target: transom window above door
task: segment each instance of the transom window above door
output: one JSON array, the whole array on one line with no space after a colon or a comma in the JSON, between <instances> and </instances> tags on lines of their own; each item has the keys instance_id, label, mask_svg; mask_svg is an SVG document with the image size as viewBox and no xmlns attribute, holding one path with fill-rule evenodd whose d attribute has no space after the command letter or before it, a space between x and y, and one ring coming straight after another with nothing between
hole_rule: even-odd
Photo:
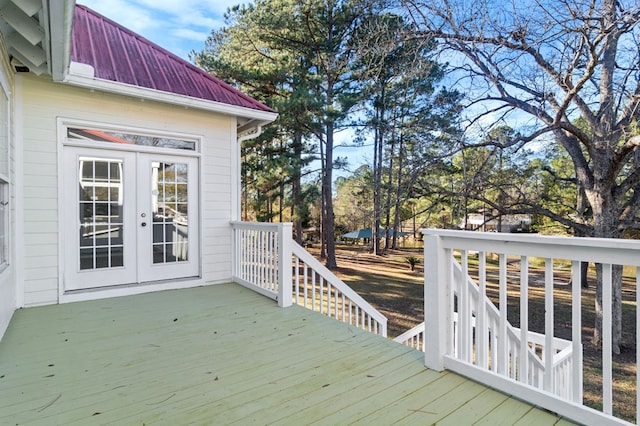
<instances>
[{"instance_id":1,"label":"transom window above door","mask_svg":"<svg viewBox=\"0 0 640 426\"><path fill-rule=\"evenodd\" d=\"M196 151L197 146L195 141L185 140L171 137L129 133L118 131L80 127L68 127L66 136L70 140L75 140L87 142L93 141L98 142L106 142L119 144L145 146L149 147L166 148L187 151Z\"/></svg>"}]
</instances>

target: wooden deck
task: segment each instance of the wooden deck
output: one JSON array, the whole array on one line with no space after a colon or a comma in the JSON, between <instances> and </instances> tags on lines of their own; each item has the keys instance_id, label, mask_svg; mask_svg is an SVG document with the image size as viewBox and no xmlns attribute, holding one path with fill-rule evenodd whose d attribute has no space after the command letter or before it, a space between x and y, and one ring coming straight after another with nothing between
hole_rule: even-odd
<instances>
[{"instance_id":1,"label":"wooden deck","mask_svg":"<svg viewBox=\"0 0 640 426\"><path fill-rule=\"evenodd\" d=\"M570 424L565 420L449 372L437 373L424 368L421 353L298 307L279 309L274 302L233 283L200 288L18 310L0 346L0 424L228 424L387 424L475 424Z\"/></svg>"}]
</instances>

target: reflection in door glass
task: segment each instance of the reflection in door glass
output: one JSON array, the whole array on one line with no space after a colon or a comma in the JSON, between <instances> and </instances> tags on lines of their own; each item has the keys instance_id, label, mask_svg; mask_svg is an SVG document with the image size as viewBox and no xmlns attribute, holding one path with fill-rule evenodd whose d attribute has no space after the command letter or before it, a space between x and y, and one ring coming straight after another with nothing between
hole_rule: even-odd
<instances>
[{"instance_id":1,"label":"reflection in door glass","mask_svg":"<svg viewBox=\"0 0 640 426\"><path fill-rule=\"evenodd\" d=\"M101 159L85 157L79 157L79 190L78 195L80 228L79 233L80 245L79 254L81 270L122 267L124 263L123 250L123 161L116 159Z\"/></svg>"},{"instance_id":2,"label":"reflection in door glass","mask_svg":"<svg viewBox=\"0 0 640 426\"><path fill-rule=\"evenodd\" d=\"M184 163L174 163L152 162L152 184L153 240L152 246L153 254L153 263L157 264L188 261L188 205L187 201L188 189L188 165Z\"/></svg>"},{"instance_id":3,"label":"reflection in door glass","mask_svg":"<svg viewBox=\"0 0 640 426\"><path fill-rule=\"evenodd\" d=\"M128 145L151 146L151 147L193 151L196 151L196 142L192 141L173 138L121 132L117 131L86 128L73 128L71 127L67 129L67 137L71 140L80 140L86 142L90 141L114 143Z\"/></svg>"}]
</instances>

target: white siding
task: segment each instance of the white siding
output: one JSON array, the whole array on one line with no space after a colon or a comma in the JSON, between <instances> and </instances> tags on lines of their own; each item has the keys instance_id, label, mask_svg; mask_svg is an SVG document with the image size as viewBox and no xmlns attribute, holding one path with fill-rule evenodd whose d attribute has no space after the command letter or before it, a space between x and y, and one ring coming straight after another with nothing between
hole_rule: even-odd
<instances>
[{"instance_id":1,"label":"white siding","mask_svg":"<svg viewBox=\"0 0 640 426\"><path fill-rule=\"evenodd\" d=\"M223 282L231 280L231 233L229 222L232 218L232 202L235 198L231 193L232 148L235 143L235 118L202 111L87 90L61 84L55 84L44 78L25 75L23 79L24 105L23 111L24 155L24 243L25 247L24 298L26 306L57 303L61 258L59 243L65 244L65 235L58 236L59 224L58 173L59 145L57 130L57 119L62 118L153 130L199 135L203 138L201 164L201 216L200 225L203 280L207 282Z\"/></svg>"},{"instance_id":2,"label":"white siding","mask_svg":"<svg viewBox=\"0 0 640 426\"><path fill-rule=\"evenodd\" d=\"M8 326L14 311L17 307L17 302L15 265L16 253L16 236L15 232L16 226L16 214L15 210L16 202L16 193L15 184L16 168L15 155L16 149L13 125L12 124L13 120L10 118L8 137L9 145L9 173L10 185L9 189L10 193L9 204L10 209L9 226L9 248L8 257L9 265L0 274L0 340ZM9 87L5 88L10 92L6 93L9 98L9 104L10 112L13 112L12 102L13 96L13 78L7 58L4 42L0 39L0 72L4 81L8 82Z\"/></svg>"}]
</instances>

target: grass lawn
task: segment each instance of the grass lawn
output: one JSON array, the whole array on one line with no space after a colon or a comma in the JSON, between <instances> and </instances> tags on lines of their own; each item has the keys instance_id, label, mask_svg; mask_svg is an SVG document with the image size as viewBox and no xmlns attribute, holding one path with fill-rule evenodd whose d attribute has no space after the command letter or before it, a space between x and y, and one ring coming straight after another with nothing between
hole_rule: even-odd
<instances>
[{"instance_id":1,"label":"grass lawn","mask_svg":"<svg viewBox=\"0 0 640 426\"><path fill-rule=\"evenodd\" d=\"M383 256L374 256L360 245L337 245L338 276L388 318L388 336L393 338L423 321L423 255L421 249L388 250ZM636 312L635 293L635 278L625 274L623 281L623 347L620 355L614 355L614 415L635 422L636 382L636 366L635 361L636 341L635 316ZM584 358L584 404L600 409L602 392L601 371L601 349L592 344L595 292L593 283L590 288L582 290L582 319ZM571 340L571 301L570 270L561 266L554 269L555 283L554 294L555 336ZM529 330L544 333L544 266L531 265L529 289ZM508 317L513 326L519 327L519 274L517 261L508 267ZM489 296L498 306L497 262L489 258L487 268L487 291ZM406 256L420 257L420 264L411 272ZM590 270L590 282L595 283L595 272ZM474 261L470 260L470 275L474 274ZM318 248L310 250L317 257Z\"/></svg>"}]
</instances>

